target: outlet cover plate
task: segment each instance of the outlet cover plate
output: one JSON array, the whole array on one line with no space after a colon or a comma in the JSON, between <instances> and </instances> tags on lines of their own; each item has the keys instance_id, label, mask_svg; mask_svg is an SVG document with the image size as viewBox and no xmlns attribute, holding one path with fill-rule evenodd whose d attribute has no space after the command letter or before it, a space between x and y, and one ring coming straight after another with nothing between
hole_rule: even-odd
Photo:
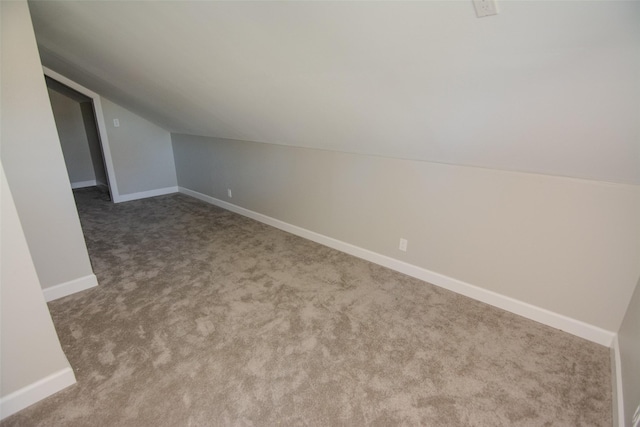
<instances>
[{"instance_id":1,"label":"outlet cover plate","mask_svg":"<svg viewBox=\"0 0 640 427\"><path fill-rule=\"evenodd\" d=\"M498 14L498 12L496 0L472 0L475 8L477 18L489 16L496 15Z\"/></svg>"}]
</instances>

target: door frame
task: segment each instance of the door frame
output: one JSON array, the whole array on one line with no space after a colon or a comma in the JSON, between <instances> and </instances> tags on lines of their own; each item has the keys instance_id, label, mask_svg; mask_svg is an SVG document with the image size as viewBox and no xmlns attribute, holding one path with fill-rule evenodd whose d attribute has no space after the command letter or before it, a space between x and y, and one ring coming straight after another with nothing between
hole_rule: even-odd
<instances>
[{"instance_id":1,"label":"door frame","mask_svg":"<svg viewBox=\"0 0 640 427\"><path fill-rule=\"evenodd\" d=\"M111 196L111 200L115 203L122 202L121 197L118 190L109 141L107 133L107 128L101 103L101 99L100 95L62 75L52 70L45 66L42 67L45 75L65 85L90 98L92 102L98 133L100 145L102 152L106 170L107 179Z\"/></svg>"}]
</instances>

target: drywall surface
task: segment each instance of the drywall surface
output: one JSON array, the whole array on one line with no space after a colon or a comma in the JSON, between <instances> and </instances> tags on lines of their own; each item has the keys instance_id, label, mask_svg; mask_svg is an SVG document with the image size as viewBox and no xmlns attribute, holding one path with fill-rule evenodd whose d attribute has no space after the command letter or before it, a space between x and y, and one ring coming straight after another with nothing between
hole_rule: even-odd
<instances>
[{"instance_id":1,"label":"drywall surface","mask_svg":"<svg viewBox=\"0 0 640 427\"><path fill-rule=\"evenodd\" d=\"M471 1L442 1L406 2L31 2L34 24L45 64L173 132L318 148L402 158L627 183L640 184L640 24L640 1L499 1L499 15L477 19Z\"/></svg>"},{"instance_id":2,"label":"drywall surface","mask_svg":"<svg viewBox=\"0 0 640 427\"><path fill-rule=\"evenodd\" d=\"M49 314L9 187L6 180L3 168L0 164L1 196L0 257L0 361L0 400L5 411L6 397L36 383L38 381L64 370L70 370L70 366L63 352ZM22 8L26 11L26 5L6 6L7 2L2 2L0 13L13 15L13 8Z\"/></svg>"},{"instance_id":3,"label":"drywall surface","mask_svg":"<svg viewBox=\"0 0 640 427\"><path fill-rule=\"evenodd\" d=\"M71 184L96 180L96 176L86 131L80 103L70 98L51 89L48 89L49 96L65 162Z\"/></svg>"},{"instance_id":4,"label":"drywall surface","mask_svg":"<svg viewBox=\"0 0 640 427\"><path fill-rule=\"evenodd\" d=\"M640 272L640 187L636 186L441 164L301 148L172 134L179 185L321 234L415 265L613 332L618 329ZM400 237L408 239L408 252L398 251ZM233 199L228 198L226 189L232 189Z\"/></svg>"},{"instance_id":5,"label":"drywall surface","mask_svg":"<svg viewBox=\"0 0 640 427\"><path fill-rule=\"evenodd\" d=\"M177 186L177 182L170 134L165 130L110 101L102 97L103 114L105 119L115 174L117 179L120 196ZM119 123L119 128L114 125L116 118Z\"/></svg>"},{"instance_id":6,"label":"drywall surface","mask_svg":"<svg viewBox=\"0 0 640 427\"><path fill-rule=\"evenodd\" d=\"M625 420L624 425L632 425L631 423L634 412L640 404L640 279L627 309L623 322L618 334L618 338L620 353L622 377Z\"/></svg>"},{"instance_id":7,"label":"drywall surface","mask_svg":"<svg viewBox=\"0 0 640 427\"><path fill-rule=\"evenodd\" d=\"M1 140L0 155L41 286L47 288L93 274L68 178L40 61L26 1L2 2L1 53Z\"/></svg>"}]
</instances>

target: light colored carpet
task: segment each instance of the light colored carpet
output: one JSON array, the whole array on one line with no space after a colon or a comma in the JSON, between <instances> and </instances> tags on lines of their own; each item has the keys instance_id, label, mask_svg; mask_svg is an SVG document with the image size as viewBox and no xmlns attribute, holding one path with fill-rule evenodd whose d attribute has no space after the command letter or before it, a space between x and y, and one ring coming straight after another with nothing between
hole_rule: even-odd
<instances>
[{"instance_id":1,"label":"light colored carpet","mask_svg":"<svg viewBox=\"0 0 640 427\"><path fill-rule=\"evenodd\" d=\"M113 205L92 189L75 192L90 254L100 286L49 304L59 336L79 383L5 420L1 426L110 426L309 425L313 426L402 425L451 426L612 426L609 349L297 237L180 194Z\"/></svg>"}]
</instances>

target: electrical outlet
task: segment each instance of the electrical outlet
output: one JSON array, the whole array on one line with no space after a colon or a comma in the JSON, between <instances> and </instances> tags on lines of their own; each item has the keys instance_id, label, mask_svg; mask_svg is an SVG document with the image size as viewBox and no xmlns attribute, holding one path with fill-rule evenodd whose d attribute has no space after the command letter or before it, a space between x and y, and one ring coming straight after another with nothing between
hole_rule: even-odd
<instances>
[{"instance_id":1,"label":"electrical outlet","mask_svg":"<svg viewBox=\"0 0 640 427\"><path fill-rule=\"evenodd\" d=\"M114 127L120 127L120 124L119 119L114 119L113 121Z\"/></svg>"},{"instance_id":2,"label":"electrical outlet","mask_svg":"<svg viewBox=\"0 0 640 427\"><path fill-rule=\"evenodd\" d=\"M498 13L496 0L472 0L475 8L477 18L489 16L497 15Z\"/></svg>"},{"instance_id":3,"label":"electrical outlet","mask_svg":"<svg viewBox=\"0 0 640 427\"><path fill-rule=\"evenodd\" d=\"M228 189L228 197L231 198L232 198L232 190L230 189Z\"/></svg>"},{"instance_id":4,"label":"electrical outlet","mask_svg":"<svg viewBox=\"0 0 640 427\"><path fill-rule=\"evenodd\" d=\"M400 240L399 246L399 250L406 252L407 250L408 241L406 239L402 238Z\"/></svg>"}]
</instances>

